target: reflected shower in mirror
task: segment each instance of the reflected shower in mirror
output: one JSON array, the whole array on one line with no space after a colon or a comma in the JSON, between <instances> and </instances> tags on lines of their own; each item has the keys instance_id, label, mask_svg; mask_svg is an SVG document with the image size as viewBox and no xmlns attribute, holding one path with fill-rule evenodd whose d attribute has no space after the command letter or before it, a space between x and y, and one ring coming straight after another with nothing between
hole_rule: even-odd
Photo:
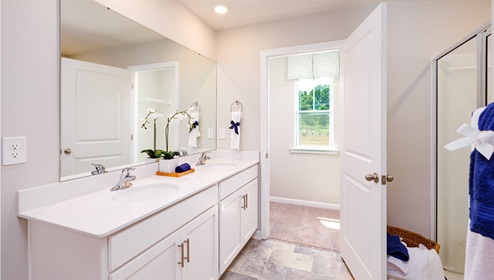
<instances>
[{"instance_id":1,"label":"reflected shower in mirror","mask_svg":"<svg viewBox=\"0 0 494 280\"><path fill-rule=\"evenodd\" d=\"M171 123L169 135L169 149L187 154L191 154L216 149L216 140L197 135L205 135L208 128L216 128L216 63L117 13L92 0L61 0L61 44L60 103L61 133L60 178L64 180L91 175L95 164L103 164L109 171L132 165L141 164L152 160L141 150L152 149L165 149L165 128L167 116L176 112L186 110L193 104L200 104L201 111L196 116L197 125L195 142L191 143L190 128L186 121ZM156 112L160 118L156 119L156 138L154 134L154 126L142 127L149 111Z\"/></svg>"}]
</instances>

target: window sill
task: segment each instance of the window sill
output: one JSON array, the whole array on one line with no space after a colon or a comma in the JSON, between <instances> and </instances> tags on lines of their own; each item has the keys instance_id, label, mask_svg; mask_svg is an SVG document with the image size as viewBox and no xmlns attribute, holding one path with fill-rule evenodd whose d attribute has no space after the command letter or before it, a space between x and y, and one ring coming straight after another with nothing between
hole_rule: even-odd
<instances>
[{"instance_id":1,"label":"window sill","mask_svg":"<svg viewBox=\"0 0 494 280\"><path fill-rule=\"evenodd\" d=\"M321 154L336 155L340 152L339 151L336 147L327 148L317 147L289 147L290 153L296 153L315 154Z\"/></svg>"}]
</instances>

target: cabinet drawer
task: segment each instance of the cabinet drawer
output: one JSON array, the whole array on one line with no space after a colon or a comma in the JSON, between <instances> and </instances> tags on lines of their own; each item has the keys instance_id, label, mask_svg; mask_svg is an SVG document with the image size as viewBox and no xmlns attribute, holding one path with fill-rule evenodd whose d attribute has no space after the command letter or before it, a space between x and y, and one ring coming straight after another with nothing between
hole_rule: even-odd
<instances>
[{"instance_id":1,"label":"cabinet drawer","mask_svg":"<svg viewBox=\"0 0 494 280\"><path fill-rule=\"evenodd\" d=\"M217 203L218 193L218 188L216 185L193 196L142 221L110 237L109 238L108 254L109 258L109 270L112 271L119 267L182 226L212 206Z\"/></svg>"},{"instance_id":2,"label":"cabinet drawer","mask_svg":"<svg viewBox=\"0 0 494 280\"><path fill-rule=\"evenodd\" d=\"M220 195L219 199L221 200L225 198L258 176L258 166L257 164L243 171L238 174L227 179L219 183L219 195Z\"/></svg>"}]
</instances>

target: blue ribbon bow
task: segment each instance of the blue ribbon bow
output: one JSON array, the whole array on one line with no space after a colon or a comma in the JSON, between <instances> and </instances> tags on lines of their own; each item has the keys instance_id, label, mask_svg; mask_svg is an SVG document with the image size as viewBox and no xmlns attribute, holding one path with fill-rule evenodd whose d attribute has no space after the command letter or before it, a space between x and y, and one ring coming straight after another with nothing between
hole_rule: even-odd
<instances>
[{"instance_id":1,"label":"blue ribbon bow","mask_svg":"<svg viewBox=\"0 0 494 280\"><path fill-rule=\"evenodd\" d=\"M197 122L199 121L195 121L195 122L191 124L189 130L189 134L192 130L192 129L197 127L199 123Z\"/></svg>"},{"instance_id":2,"label":"blue ribbon bow","mask_svg":"<svg viewBox=\"0 0 494 280\"><path fill-rule=\"evenodd\" d=\"M235 123L233 120L229 123L233 126L228 127L230 128L228 129L234 129L234 130L237 135L239 134L238 129L238 128L240 125L240 123L238 122Z\"/></svg>"}]
</instances>

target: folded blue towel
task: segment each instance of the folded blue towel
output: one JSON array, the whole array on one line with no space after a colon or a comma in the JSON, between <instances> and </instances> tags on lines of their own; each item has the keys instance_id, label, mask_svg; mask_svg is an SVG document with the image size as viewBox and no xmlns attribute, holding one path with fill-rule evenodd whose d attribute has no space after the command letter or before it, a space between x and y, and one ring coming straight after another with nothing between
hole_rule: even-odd
<instances>
[{"instance_id":1,"label":"folded blue towel","mask_svg":"<svg viewBox=\"0 0 494 280\"><path fill-rule=\"evenodd\" d=\"M187 171L191 169L191 166L187 163L185 163L180 165L175 168L175 172L180 173Z\"/></svg>"},{"instance_id":2,"label":"folded blue towel","mask_svg":"<svg viewBox=\"0 0 494 280\"><path fill-rule=\"evenodd\" d=\"M470 210L469 214L470 220L470 230L490 238L494 239L494 157L488 160L474 148L470 156L469 188L470 200ZM480 131L490 130L494 130L494 103L490 103L479 116L478 127Z\"/></svg>"},{"instance_id":3,"label":"folded blue towel","mask_svg":"<svg viewBox=\"0 0 494 280\"><path fill-rule=\"evenodd\" d=\"M391 235L387 232L387 255L392 256L403 261L408 261L409 259L408 249L406 247L401 241L400 237L397 235Z\"/></svg>"}]
</instances>

